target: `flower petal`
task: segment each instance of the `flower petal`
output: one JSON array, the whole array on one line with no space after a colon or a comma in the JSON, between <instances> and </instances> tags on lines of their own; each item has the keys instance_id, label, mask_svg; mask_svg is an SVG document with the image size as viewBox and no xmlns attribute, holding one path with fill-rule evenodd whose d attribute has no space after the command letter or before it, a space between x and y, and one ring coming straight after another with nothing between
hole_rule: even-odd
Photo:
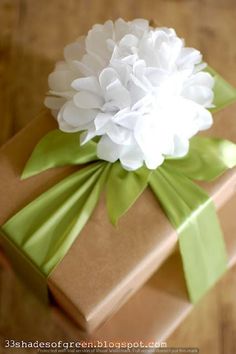
<instances>
[{"instance_id":1,"label":"flower petal","mask_svg":"<svg viewBox=\"0 0 236 354\"><path fill-rule=\"evenodd\" d=\"M110 120L111 122L111 120L113 116L111 114L105 113L100 113L102 112L98 113L94 121L94 123L97 131L98 130L99 130L105 126L103 125L106 125Z\"/></svg>"},{"instance_id":2,"label":"flower petal","mask_svg":"<svg viewBox=\"0 0 236 354\"><path fill-rule=\"evenodd\" d=\"M134 130L137 122L140 117L140 115L138 112L134 112L130 111L126 113L117 113L114 117L114 121L115 123L120 125L121 126L131 130Z\"/></svg>"},{"instance_id":3,"label":"flower petal","mask_svg":"<svg viewBox=\"0 0 236 354\"><path fill-rule=\"evenodd\" d=\"M106 64L103 59L98 56L94 53L89 53L84 55L81 62L86 66L89 68L90 68L91 72L95 75L102 70L102 69Z\"/></svg>"},{"instance_id":4,"label":"flower petal","mask_svg":"<svg viewBox=\"0 0 236 354\"><path fill-rule=\"evenodd\" d=\"M138 39L135 35L131 34L127 34L120 40L119 44L122 48L122 46L127 47L129 48L133 46L137 46L138 44Z\"/></svg>"},{"instance_id":5,"label":"flower petal","mask_svg":"<svg viewBox=\"0 0 236 354\"><path fill-rule=\"evenodd\" d=\"M94 75L94 71L93 68L86 64L81 61L75 60L71 63L73 63L74 68L78 70L82 75L86 76L90 76ZM73 78L75 79L78 77Z\"/></svg>"},{"instance_id":6,"label":"flower petal","mask_svg":"<svg viewBox=\"0 0 236 354\"><path fill-rule=\"evenodd\" d=\"M198 72L189 79L187 84L190 83L188 84L194 85L205 86L212 89L214 85L215 80L214 79L214 78L210 73L206 72Z\"/></svg>"},{"instance_id":7,"label":"flower petal","mask_svg":"<svg viewBox=\"0 0 236 354\"><path fill-rule=\"evenodd\" d=\"M212 126L213 122L213 118L211 112L204 108L200 106L199 105L198 118L197 116L198 126L198 130L200 131L208 129Z\"/></svg>"},{"instance_id":8,"label":"flower petal","mask_svg":"<svg viewBox=\"0 0 236 354\"><path fill-rule=\"evenodd\" d=\"M159 154L158 152L152 151L152 153L145 156L145 163L148 169L154 170L155 169L161 165L164 161L164 159L163 155Z\"/></svg>"},{"instance_id":9,"label":"flower petal","mask_svg":"<svg viewBox=\"0 0 236 354\"><path fill-rule=\"evenodd\" d=\"M82 127L87 124L91 122L96 118L97 112L96 110L92 110L79 108L72 102L74 101L69 101L64 105L64 109L62 113L64 121L74 127Z\"/></svg>"},{"instance_id":10,"label":"flower petal","mask_svg":"<svg viewBox=\"0 0 236 354\"><path fill-rule=\"evenodd\" d=\"M97 145L97 155L100 159L108 161L112 163L113 163L119 159L120 155L121 152L123 148L122 145L115 144L107 135L102 136L102 137Z\"/></svg>"},{"instance_id":11,"label":"flower petal","mask_svg":"<svg viewBox=\"0 0 236 354\"><path fill-rule=\"evenodd\" d=\"M80 108L86 109L90 109L101 108L104 103L104 101L102 97L87 91L83 91L76 93L73 98L75 105Z\"/></svg>"},{"instance_id":12,"label":"flower petal","mask_svg":"<svg viewBox=\"0 0 236 354\"><path fill-rule=\"evenodd\" d=\"M65 104L66 100L65 98L59 97L47 96L44 101L45 106L49 108L50 109L54 110L58 110Z\"/></svg>"},{"instance_id":13,"label":"flower petal","mask_svg":"<svg viewBox=\"0 0 236 354\"><path fill-rule=\"evenodd\" d=\"M60 91L66 91L71 89L70 84L71 86L71 82L75 79L75 77L74 73L68 70L58 70L53 72L49 75L48 80L49 86L51 90Z\"/></svg>"},{"instance_id":14,"label":"flower petal","mask_svg":"<svg viewBox=\"0 0 236 354\"><path fill-rule=\"evenodd\" d=\"M138 19L133 20L131 23L132 29L133 27L133 33L139 37L143 36L143 35L149 28L149 21L145 19L138 18Z\"/></svg>"},{"instance_id":15,"label":"flower petal","mask_svg":"<svg viewBox=\"0 0 236 354\"><path fill-rule=\"evenodd\" d=\"M129 23L125 21L121 18L120 18L116 20L114 26L114 36L116 41L118 41L128 33L129 33L130 29Z\"/></svg>"},{"instance_id":16,"label":"flower petal","mask_svg":"<svg viewBox=\"0 0 236 354\"><path fill-rule=\"evenodd\" d=\"M89 123L87 129L88 127L88 130L84 132L80 135L80 144L83 145L85 144L96 136L96 130L93 123L91 123L93 122Z\"/></svg>"},{"instance_id":17,"label":"flower petal","mask_svg":"<svg viewBox=\"0 0 236 354\"><path fill-rule=\"evenodd\" d=\"M119 126L113 123L113 122L109 122L111 123L106 127L106 133L112 141L116 143L117 144L129 145L131 141L132 137L132 133L127 129Z\"/></svg>"},{"instance_id":18,"label":"flower petal","mask_svg":"<svg viewBox=\"0 0 236 354\"><path fill-rule=\"evenodd\" d=\"M189 142L187 138L181 137L177 135L175 135L174 138L174 151L172 155L174 157L181 157L185 156L188 152L189 148Z\"/></svg>"},{"instance_id":19,"label":"flower petal","mask_svg":"<svg viewBox=\"0 0 236 354\"><path fill-rule=\"evenodd\" d=\"M118 78L117 72L112 68L108 67L109 68L106 68L101 72L99 76L99 80L101 87L105 92L108 86Z\"/></svg>"},{"instance_id":20,"label":"flower petal","mask_svg":"<svg viewBox=\"0 0 236 354\"><path fill-rule=\"evenodd\" d=\"M205 86L195 85L196 86L192 85L182 91L182 95L188 99L193 101L203 106L204 107L211 107L214 97L214 95L213 90Z\"/></svg>"},{"instance_id":21,"label":"flower petal","mask_svg":"<svg viewBox=\"0 0 236 354\"><path fill-rule=\"evenodd\" d=\"M76 126L78 127L73 126L64 120L63 114L64 112L65 104L60 110L55 118L57 119L59 126L59 128L61 131L68 132L68 133L80 131L80 127Z\"/></svg>"},{"instance_id":22,"label":"flower petal","mask_svg":"<svg viewBox=\"0 0 236 354\"><path fill-rule=\"evenodd\" d=\"M85 38L83 37L82 37L77 41L67 45L64 49L64 56L67 61L76 60L80 60L85 53L85 41L84 43Z\"/></svg>"},{"instance_id":23,"label":"flower petal","mask_svg":"<svg viewBox=\"0 0 236 354\"><path fill-rule=\"evenodd\" d=\"M107 86L106 93L106 99L113 102L115 107L116 107L119 109L121 109L125 107L130 106L130 94L128 90L121 84L120 80L117 79L109 85Z\"/></svg>"},{"instance_id":24,"label":"flower petal","mask_svg":"<svg viewBox=\"0 0 236 354\"><path fill-rule=\"evenodd\" d=\"M87 91L97 94L95 95L99 95L101 94L101 90L98 80L95 76L89 76L87 77L79 78L73 81L71 85L72 87L73 88L78 91L82 90L83 91Z\"/></svg>"},{"instance_id":25,"label":"flower petal","mask_svg":"<svg viewBox=\"0 0 236 354\"><path fill-rule=\"evenodd\" d=\"M185 47L181 49L181 52L179 57L177 63L178 68L183 69L191 67L190 68L200 63L202 60L202 56L200 52L193 48Z\"/></svg>"},{"instance_id":26,"label":"flower petal","mask_svg":"<svg viewBox=\"0 0 236 354\"><path fill-rule=\"evenodd\" d=\"M93 29L89 31L85 41L86 43L86 49L88 53L94 53L100 57L107 62L109 58L110 53L107 47L106 40L109 39L109 32L105 32L102 27L98 27L98 26L93 28Z\"/></svg>"},{"instance_id":27,"label":"flower petal","mask_svg":"<svg viewBox=\"0 0 236 354\"><path fill-rule=\"evenodd\" d=\"M124 147L124 148L121 153L120 160L122 165L125 169L130 171L135 170L143 166L143 154L141 150L136 143L135 145L134 145L128 146Z\"/></svg>"}]
</instances>

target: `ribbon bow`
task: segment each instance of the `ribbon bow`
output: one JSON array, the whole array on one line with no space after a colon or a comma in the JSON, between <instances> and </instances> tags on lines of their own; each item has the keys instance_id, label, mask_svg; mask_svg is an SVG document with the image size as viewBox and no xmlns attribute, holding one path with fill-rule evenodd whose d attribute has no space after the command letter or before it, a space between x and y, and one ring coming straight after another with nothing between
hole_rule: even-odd
<instances>
[{"instance_id":1,"label":"ribbon bow","mask_svg":"<svg viewBox=\"0 0 236 354\"><path fill-rule=\"evenodd\" d=\"M191 302L195 302L213 285L226 269L227 265L227 258L223 238L213 203L205 191L193 182L193 180L209 181L215 179L226 170L236 165L236 145L229 141L213 138L195 137L191 139L189 152L185 157L176 159L166 159L162 166L153 171L143 167L136 171L131 172L124 170L118 162L112 164L98 159L96 153L96 141L91 141L81 147L79 143L80 133L64 133L58 130L53 130L43 137L34 150L24 170L22 178L27 178L51 168L68 165L81 165L78 171L69 176L44 193L21 210L5 223L2 228L5 234L42 274L46 278L63 258L91 215L99 199L101 192L105 189L108 214L112 223L116 225L119 218L132 206L143 191L149 186L159 201L169 220L179 235L179 243L187 286ZM215 111L220 109L236 100L236 91L211 69L207 69L214 74L216 82L215 87Z\"/></svg>"}]
</instances>

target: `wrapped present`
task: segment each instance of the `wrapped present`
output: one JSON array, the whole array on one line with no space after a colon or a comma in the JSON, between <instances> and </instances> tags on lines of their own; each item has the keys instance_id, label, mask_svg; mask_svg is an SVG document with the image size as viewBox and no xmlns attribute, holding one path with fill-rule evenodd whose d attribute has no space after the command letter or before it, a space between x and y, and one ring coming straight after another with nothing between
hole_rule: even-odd
<instances>
[{"instance_id":1,"label":"wrapped present","mask_svg":"<svg viewBox=\"0 0 236 354\"><path fill-rule=\"evenodd\" d=\"M132 343L139 340L146 344L153 342L159 343L164 342L168 343L168 338L187 316L193 308L193 304L189 301L180 257L178 252L174 252L164 263L160 268L132 298L110 319L102 326L90 336L83 336L76 327L73 322L69 321L60 311L55 311L55 316L59 325L73 338L79 337L87 341L116 341L120 342L125 341ZM234 218L234 213L236 202L235 196L219 210L219 217L225 237L228 257L228 269L234 266L236 261L236 243L235 239L236 225ZM146 352L150 352L150 347ZM185 346L186 342L181 344Z\"/></svg>"},{"instance_id":2,"label":"wrapped present","mask_svg":"<svg viewBox=\"0 0 236 354\"><path fill-rule=\"evenodd\" d=\"M147 353L151 351L151 347L154 343L157 345L166 342L169 347L168 337L190 312L193 306L189 301L179 254L176 252L169 257L160 268L132 298L111 318L92 334L86 334L72 321L67 317L61 309L55 306L50 307L49 311L45 311L39 301L34 300L30 292L18 282L16 278L9 275L9 271L5 271L6 273L5 278L11 278L11 294L6 295L8 299L11 298L10 304L6 305L3 301L1 306L5 306L8 311L6 317L12 319L17 318L21 318L21 327L14 321L9 321L8 326L2 327L10 330L12 337L24 340L31 340L36 339L51 341L58 337L63 342L74 341L78 341L88 343L95 345L99 342L103 346L111 344L116 346L118 352L118 346L125 342L128 345L135 345L135 343L141 343L144 345L151 345L147 349ZM223 206L219 211L219 217L225 237L228 257L228 268L230 268L235 264L236 256L236 244L235 237L236 225L234 216L235 204L235 196ZM37 328L32 328L36 317L37 319ZM8 337L6 333L2 333L0 324L0 331L2 335ZM24 306L21 306L22 296L24 299ZM10 305L13 301L16 305L14 308ZM25 312L30 313L30 316L24 316ZM40 320L37 318L40 312ZM187 343L182 343L183 347ZM0 263L3 258L0 257Z\"/></svg>"},{"instance_id":3,"label":"wrapped present","mask_svg":"<svg viewBox=\"0 0 236 354\"><path fill-rule=\"evenodd\" d=\"M89 331L94 330L124 304L148 279L179 245L189 297L193 304L214 284L227 269L227 257L223 238L215 210L232 197L235 185L236 145L227 139L236 140L236 133L233 115L234 106L216 113L214 125L207 133L208 137L194 136L198 131L209 129L212 124L212 111L218 111L236 100L235 90L211 69L203 67L201 55L197 50L185 47L172 29L151 29L145 20L137 20L126 23L122 20L117 20L114 29L111 21L90 31L85 42L81 39L65 48L65 61L58 64L49 78L50 90L46 102L56 117L60 128L48 112L42 114L1 149L0 166L1 203L0 216L2 245L18 271L31 285L42 298L48 298L48 292L74 319L78 324ZM99 69L92 60L93 47L100 60ZM112 54L108 64L102 58L107 49ZM121 28L125 31L120 39L114 42ZM151 37L158 47L148 47ZM107 39L108 29L114 32L113 38ZM154 62L150 63L151 53L156 55ZM98 39L107 47L97 46Z\"/></svg>"}]
</instances>

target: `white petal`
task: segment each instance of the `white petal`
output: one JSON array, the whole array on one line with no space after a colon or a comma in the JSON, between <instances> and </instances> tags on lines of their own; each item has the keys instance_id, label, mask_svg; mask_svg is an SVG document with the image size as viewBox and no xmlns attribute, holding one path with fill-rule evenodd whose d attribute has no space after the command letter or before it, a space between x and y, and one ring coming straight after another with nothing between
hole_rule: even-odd
<instances>
[{"instance_id":1,"label":"white petal","mask_svg":"<svg viewBox=\"0 0 236 354\"><path fill-rule=\"evenodd\" d=\"M143 98L140 93L141 98L139 100L137 96L136 99L136 101L132 102L132 111L137 111L144 115L146 113L147 109L148 106L152 104L152 99L151 95L143 95Z\"/></svg>"},{"instance_id":2,"label":"white petal","mask_svg":"<svg viewBox=\"0 0 236 354\"><path fill-rule=\"evenodd\" d=\"M70 89L71 82L75 79L74 73L73 73L70 71L59 70L53 72L49 75L48 80L49 86L51 90L60 91L66 91Z\"/></svg>"},{"instance_id":3,"label":"white petal","mask_svg":"<svg viewBox=\"0 0 236 354\"><path fill-rule=\"evenodd\" d=\"M73 98L74 94L74 90L70 89L72 90L65 91L61 91L49 90L48 94L53 95L51 96L56 96L60 98L65 98L63 99L69 100Z\"/></svg>"},{"instance_id":4,"label":"white petal","mask_svg":"<svg viewBox=\"0 0 236 354\"><path fill-rule=\"evenodd\" d=\"M104 101L102 97L94 94L90 92L86 91L82 91L77 93L76 93L73 98L75 105L80 108L89 109L101 108L104 103Z\"/></svg>"},{"instance_id":5,"label":"white petal","mask_svg":"<svg viewBox=\"0 0 236 354\"><path fill-rule=\"evenodd\" d=\"M144 153L146 160L146 157L153 154L154 152L154 156L170 153L173 149L171 136L171 131L165 127L164 122L165 116L158 118L158 114L157 117L153 116L146 116L145 119L141 118L137 122L134 133L135 138L138 144L141 148Z\"/></svg>"},{"instance_id":6,"label":"white petal","mask_svg":"<svg viewBox=\"0 0 236 354\"><path fill-rule=\"evenodd\" d=\"M127 22L120 18L119 19L115 21L114 31L115 39L117 41L118 41L126 34L130 32L130 26Z\"/></svg>"},{"instance_id":7,"label":"white petal","mask_svg":"<svg viewBox=\"0 0 236 354\"><path fill-rule=\"evenodd\" d=\"M212 90L205 86L202 86L192 85L184 89L182 93L184 97L185 97L205 107L211 107L214 98L214 94Z\"/></svg>"},{"instance_id":8,"label":"white petal","mask_svg":"<svg viewBox=\"0 0 236 354\"><path fill-rule=\"evenodd\" d=\"M104 127L104 125L106 125L110 120L111 122L111 120L113 116L111 114L105 113L100 113L102 112L98 113L94 121L94 122L96 129L97 130L98 130Z\"/></svg>"},{"instance_id":9,"label":"white petal","mask_svg":"<svg viewBox=\"0 0 236 354\"><path fill-rule=\"evenodd\" d=\"M144 60L138 60L134 63L133 68L133 74L138 77L143 77L145 75L146 71L146 65Z\"/></svg>"},{"instance_id":10,"label":"white petal","mask_svg":"<svg viewBox=\"0 0 236 354\"><path fill-rule=\"evenodd\" d=\"M105 65L106 67L106 64L103 59L99 57L95 54L94 53L90 53L84 55L81 62L86 66L89 68L90 68L91 72L95 75L102 70Z\"/></svg>"},{"instance_id":11,"label":"white petal","mask_svg":"<svg viewBox=\"0 0 236 354\"><path fill-rule=\"evenodd\" d=\"M88 126L88 130L84 132L80 135L80 144L83 145L85 144L96 136L96 131L93 124L94 123L90 123Z\"/></svg>"},{"instance_id":12,"label":"white petal","mask_svg":"<svg viewBox=\"0 0 236 354\"><path fill-rule=\"evenodd\" d=\"M199 108L197 122L198 120L198 130L200 131L208 129L212 126L213 122L213 120L211 112L204 108L200 107Z\"/></svg>"},{"instance_id":13,"label":"white petal","mask_svg":"<svg viewBox=\"0 0 236 354\"><path fill-rule=\"evenodd\" d=\"M64 120L63 114L64 112L65 104L60 110L57 115L56 118L58 120L59 128L62 131L70 133L71 132L76 132L81 130L82 129L78 126L73 126Z\"/></svg>"},{"instance_id":14,"label":"white petal","mask_svg":"<svg viewBox=\"0 0 236 354\"><path fill-rule=\"evenodd\" d=\"M67 62L63 61L59 61L55 64L55 68L54 71L68 71L70 68Z\"/></svg>"},{"instance_id":15,"label":"white petal","mask_svg":"<svg viewBox=\"0 0 236 354\"><path fill-rule=\"evenodd\" d=\"M181 97L176 97L171 100L169 104L164 109L165 116L168 123L174 135L175 134L189 138L196 134L199 131L198 126L199 126L198 122L199 112L202 107L193 101L180 96Z\"/></svg>"},{"instance_id":16,"label":"white petal","mask_svg":"<svg viewBox=\"0 0 236 354\"><path fill-rule=\"evenodd\" d=\"M194 48L184 47L183 49L182 47L181 53L177 62L178 67L182 69L187 67L191 67L198 64L202 61L202 56L200 52Z\"/></svg>"},{"instance_id":17,"label":"white petal","mask_svg":"<svg viewBox=\"0 0 236 354\"><path fill-rule=\"evenodd\" d=\"M131 141L132 137L132 136L131 132L127 129L122 127L120 127L112 122L110 122L110 123L106 128L106 133L112 141L116 143L117 144L129 145Z\"/></svg>"},{"instance_id":18,"label":"white petal","mask_svg":"<svg viewBox=\"0 0 236 354\"><path fill-rule=\"evenodd\" d=\"M186 82L183 89L182 94L185 97L192 100L197 103L198 103L203 106L208 108L212 107L213 103L214 96L213 89L212 91L214 84L214 79L209 73L205 72L199 72L196 74L191 76Z\"/></svg>"},{"instance_id":19,"label":"white petal","mask_svg":"<svg viewBox=\"0 0 236 354\"><path fill-rule=\"evenodd\" d=\"M99 78L99 80L101 87L105 92L107 87L108 86L117 79L118 76L116 71L112 68L106 68L100 73Z\"/></svg>"},{"instance_id":20,"label":"white petal","mask_svg":"<svg viewBox=\"0 0 236 354\"><path fill-rule=\"evenodd\" d=\"M108 49L107 46L106 40L110 38L109 33L103 31L103 26L99 28L94 28L88 32L88 34L86 38L86 49L88 53L94 53L106 61L110 59L109 58L110 54Z\"/></svg>"},{"instance_id":21,"label":"white petal","mask_svg":"<svg viewBox=\"0 0 236 354\"><path fill-rule=\"evenodd\" d=\"M64 49L64 56L67 61L76 60L80 60L85 52L85 47L84 38L81 39L81 40L67 45Z\"/></svg>"},{"instance_id":22,"label":"white petal","mask_svg":"<svg viewBox=\"0 0 236 354\"><path fill-rule=\"evenodd\" d=\"M207 64L203 62L200 62L200 63L194 66L193 74L195 74L201 71L206 69L207 68Z\"/></svg>"},{"instance_id":23,"label":"white petal","mask_svg":"<svg viewBox=\"0 0 236 354\"><path fill-rule=\"evenodd\" d=\"M140 101L142 100L146 102L147 101L147 97L146 93L143 89L138 86L137 86L133 81L129 83L129 89L130 93L131 103L132 110L136 110L140 108L141 107L139 103L143 104Z\"/></svg>"},{"instance_id":24,"label":"white petal","mask_svg":"<svg viewBox=\"0 0 236 354\"><path fill-rule=\"evenodd\" d=\"M120 125L121 126L131 130L134 130L137 122L140 117L140 115L138 112L134 112L130 111L132 112L123 113L119 113L114 116L114 121L115 123Z\"/></svg>"},{"instance_id":25,"label":"white petal","mask_svg":"<svg viewBox=\"0 0 236 354\"><path fill-rule=\"evenodd\" d=\"M189 148L189 143L188 139L185 138L180 136L175 135L174 138L174 151L172 155L174 157L181 157L185 156L188 152Z\"/></svg>"},{"instance_id":26,"label":"white petal","mask_svg":"<svg viewBox=\"0 0 236 354\"><path fill-rule=\"evenodd\" d=\"M119 43L120 46L125 46L130 47L139 45L138 44L138 38L132 34L128 34L124 36Z\"/></svg>"},{"instance_id":27,"label":"white petal","mask_svg":"<svg viewBox=\"0 0 236 354\"><path fill-rule=\"evenodd\" d=\"M138 35L140 38L149 28L149 21L145 19L136 19L131 22L131 25L133 29L134 34Z\"/></svg>"},{"instance_id":28,"label":"white petal","mask_svg":"<svg viewBox=\"0 0 236 354\"><path fill-rule=\"evenodd\" d=\"M138 160L124 159L126 158L122 159L124 158L121 159L121 164L124 169L128 171L134 171L142 167L143 165L143 160L141 160L141 159L137 161Z\"/></svg>"},{"instance_id":29,"label":"white petal","mask_svg":"<svg viewBox=\"0 0 236 354\"><path fill-rule=\"evenodd\" d=\"M97 114L97 110L92 110L79 108L72 102L74 101L70 101L65 104L63 112L63 117L64 121L65 121L72 126L76 127L83 126L89 123L94 120Z\"/></svg>"},{"instance_id":30,"label":"white petal","mask_svg":"<svg viewBox=\"0 0 236 354\"><path fill-rule=\"evenodd\" d=\"M104 29L110 38L111 37L112 37L114 29L114 25L112 20L107 20L104 24Z\"/></svg>"},{"instance_id":31,"label":"white petal","mask_svg":"<svg viewBox=\"0 0 236 354\"><path fill-rule=\"evenodd\" d=\"M72 133L80 131L81 129L80 127L76 127L72 126L66 122L62 119L61 119L57 116L59 127L60 130L67 133Z\"/></svg>"},{"instance_id":32,"label":"white petal","mask_svg":"<svg viewBox=\"0 0 236 354\"><path fill-rule=\"evenodd\" d=\"M154 68L150 67L152 68L147 68L146 72L145 74L147 78L151 83L154 86L161 86L168 78L168 72L167 72L160 68Z\"/></svg>"},{"instance_id":33,"label":"white petal","mask_svg":"<svg viewBox=\"0 0 236 354\"><path fill-rule=\"evenodd\" d=\"M79 72L84 76L92 76L94 75L94 71L93 68L91 68L87 65L81 62L82 61L77 61L75 60L72 62L74 66L74 68L76 68L78 72ZM78 77L73 78L75 79Z\"/></svg>"},{"instance_id":34,"label":"white petal","mask_svg":"<svg viewBox=\"0 0 236 354\"><path fill-rule=\"evenodd\" d=\"M100 140L97 146L97 154L98 158L108 161L113 163L114 162L118 160L123 147L122 146L122 145L115 144L108 136L104 135Z\"/></svg>"},{"instance_id":35,"label":"white petal","mask_svg":"<svg viewBox=\"0 0 236 354\"><path fill-rule=\"evenodd\" d=\"M121 62L126 64L127 65L133 66L135 62L136 62L138 57L137 56L136 54L133 54L129 55L123 56L123 59L122 57Z\"/></svg>"},{"instance_id":36,"label":"white petal","mask_svg":"<svg viewBox=\"0 0 236 354\"><path fill-rule=\"evenodd\" d=\"M154 170L155 169L160 166L163 162L164 161L164 157L160 154L157 152L153 151L152 154L149 154L145 156L145 163L148 169Z\"/></svg>"},{"instance_id":37,"label":"white petal","mask_svg":"<svg viewBox=\"0 0 236 354\"><path fill-rule=\"evenodd\" d=\"M211 89L213 88L215 81L213 76L207 72L199 72L197 73L191 77L187 83L187 84L196 85L205 86Z\"/></svg>"},{"instance_id":38,"label":"white petal","mask_svg":"<svg viewBox=\"0 0 236 354\"><path fill-rule=\"evenodd\" d=\"M131 146L126 146L122 151L120 158L121 163L123 167L127 170L135 170L143 166L143 156L142 152L138 146L136 145L129 145Z\"/></svg>"},{"instance_id":39,"label":"white petal","mask_svg":"<svg viewBox=\"0 0 236 354\"><path fill-rule=\"evenodd\" d=\"M58 110L63 106L66 101L66 99L65 98L57 97L47 96L44 101L44 103L46 107L51 109L54 110Z\"/></svg>"},{"instance_id":40,"label":"white petal","mask_svg":"<svg viewBox=\"0 0 236 354\"><path fill-rule=\"evenodd\" d=\"M94 76L90 76L88 77L80 78L73 81L71 85L74 89L80 91L80 90L84 91L88 91L94 93L98 95L100 95L100 90L101 92L100 86L98 82L98 79Z\"/></svg>"},{"instance_id":41,"label":"white petal","mask_svg":"<svg viewBox=\"0 0 236 354\"><path fill-rule=\"evenodd\" d=\"M145 92L143 93L149 93L151 88L151 82L150 82L147 80L145 80L145 77L141 78L141 79L132 74L130 75L132 80L134 84L142 90Z\"/></svg>"},{"instance_id":42,"label":"white petal","mask_svg":"<svg viewBox=\"0 0 236 354\"><path fill-rule=\"evenodd\" d=\"M118 79L107 86L106 93L106 97L108 101L111 100L118 109L121 109L130 105L130 94L128 90L124 87Z\"/></svg>"}]
</instances>

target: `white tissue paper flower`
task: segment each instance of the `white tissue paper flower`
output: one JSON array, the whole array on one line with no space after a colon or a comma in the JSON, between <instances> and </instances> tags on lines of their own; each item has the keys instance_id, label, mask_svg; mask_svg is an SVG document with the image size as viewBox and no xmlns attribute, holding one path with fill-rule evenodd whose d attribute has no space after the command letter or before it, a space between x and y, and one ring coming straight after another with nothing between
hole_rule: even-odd
<instances>
[{"instance_id":1,"label":"white tissue paper flower","mask_svg":"<svg viewBox=\"0 0 236 354\"><path fill-rule=\"evenodd\" d=\"M97 156L101 159L111 162L120 161L123 167L128 170L136 170L144 164L150 169L155 169L162 164L166 157L181 157L187 154L189 147L189 139L199 131L207 129L212 125L212 116L208 109L213 106L213 91L214 79L210 74L202 71L206 65L202 63L202 55L197 49L185 47L183 39L178 37L173 29L167 28L151 28L147 20L139 19L127 22L119 18L116 22L108 21L103 25L97 24L83 37L65 47L64 52L65 60L56 64L55 70L49 75L49 84L50 90L45 101L46 106L51 109L59 124L59 128L65 132L73 132L82 131L80 144L84 144L95 137L99 137L97 148Z\"/></svg>"}]
</instances>

